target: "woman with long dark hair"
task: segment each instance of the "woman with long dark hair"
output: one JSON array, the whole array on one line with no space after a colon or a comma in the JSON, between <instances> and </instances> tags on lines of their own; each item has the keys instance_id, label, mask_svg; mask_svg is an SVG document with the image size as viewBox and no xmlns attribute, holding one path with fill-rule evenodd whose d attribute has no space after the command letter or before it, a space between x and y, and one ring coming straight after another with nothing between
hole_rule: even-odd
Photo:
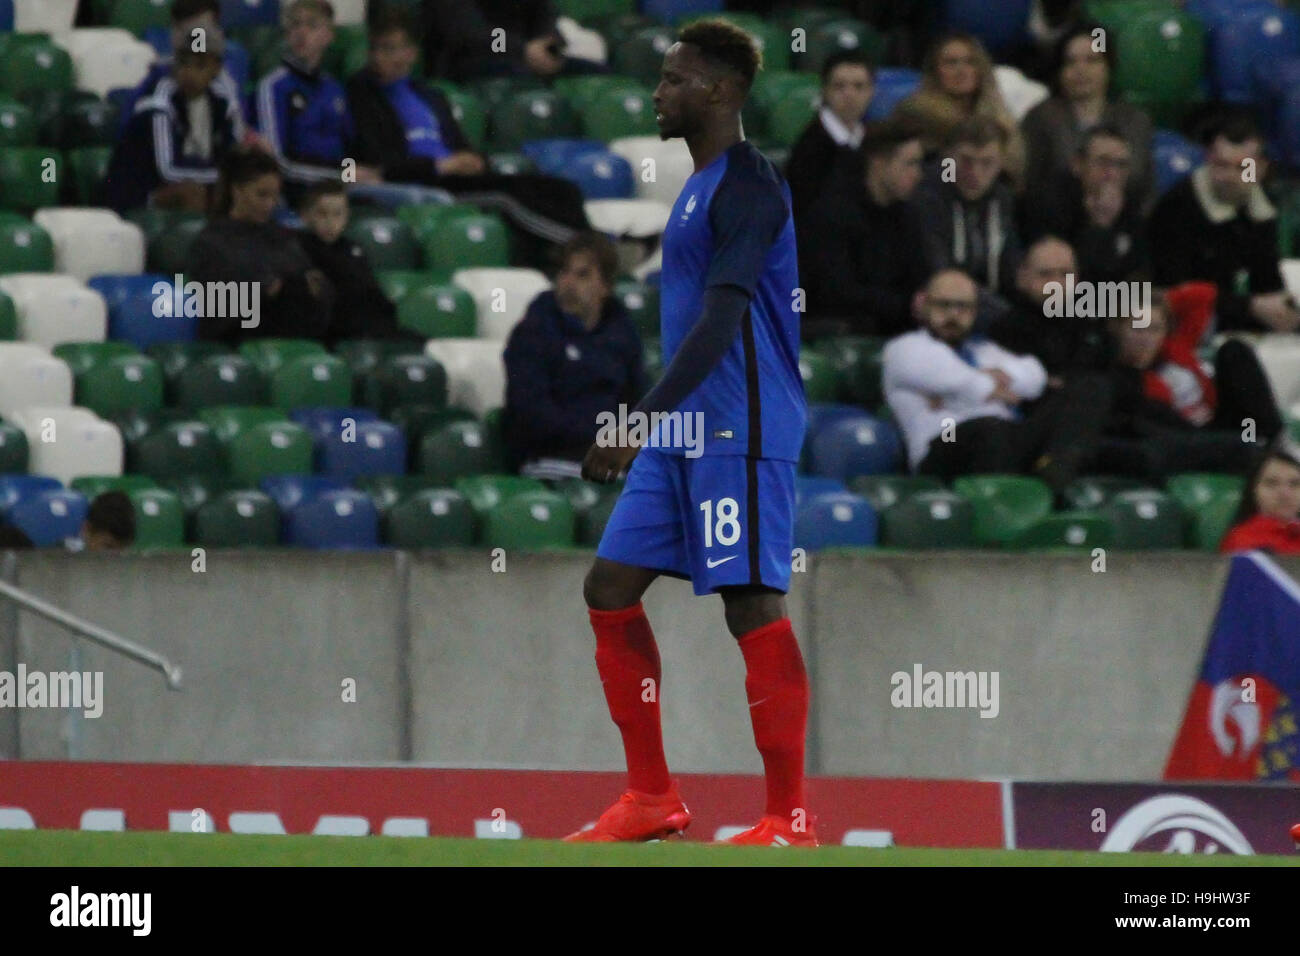
<instances>
[{"instance_id":1,"label":"woman with long dark hair","mask_svg":"<svg viewBox=\"0 0 1300 956\"><path fill-rule=\"evenodd\" d=\"M1243 493L1242 501L1231 527L1220 544L1220 552L1260 549L1279 554L1300 554L1300 445L1283 435L1269 447L1252 471Z\"/></svg>"},{"instance_id":2,"label":"woman with long dark hair","mask_svg":"<svg viewBox=\"0 0 1300 956\"><path fill-rule=\"evenodd\" d=\"M258 149L237 149L226 157L217 189L216 214L196 238L187 257L186 279L206 285L233 283L243 309L232 309L230 295L204 297L207 302L218 301L224 305L211 315L206 308L199 322L199 337L234 345L247 338L278 337L324 339L329 331L335 293L330 282L312 263L293 232L271 221L280 199L281 173L276 158Z\"/></svg>"}]
</instances>

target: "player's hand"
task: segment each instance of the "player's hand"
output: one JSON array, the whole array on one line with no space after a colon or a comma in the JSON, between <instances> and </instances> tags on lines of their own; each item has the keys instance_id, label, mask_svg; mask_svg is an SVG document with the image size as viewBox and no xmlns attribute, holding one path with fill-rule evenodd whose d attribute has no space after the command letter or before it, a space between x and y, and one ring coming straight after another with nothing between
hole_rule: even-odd
<instances>
[{"instance_id":1,"label":"player's hand","mask_svg":"<svg viewBox=\"0 0 1300 956\"><path fill-rule=\"evenodd\" d=\"M598 443L592 445L584 458L582 466L582 477L586 480L602 483L609 483L613 481L629 467L639 450L637 446L624 444L616 445L602 445Z\"/></svg>"}]
</instances>

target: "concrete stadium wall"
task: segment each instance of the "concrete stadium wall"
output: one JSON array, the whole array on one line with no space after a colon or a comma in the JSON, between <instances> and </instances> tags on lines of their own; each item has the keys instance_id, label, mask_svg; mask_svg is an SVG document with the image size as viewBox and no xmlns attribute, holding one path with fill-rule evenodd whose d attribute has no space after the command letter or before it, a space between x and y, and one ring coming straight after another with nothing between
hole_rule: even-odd
<instances>
[{"instance_id":1,"label":"concrete stadium wall","mask_svg":"<svg viewBox=\"0 0 1300 956\"><path fill-rule=\"evenodd\" d=\"M494 571L488 553L207 553L207 571L195 574L188 555L21 554L12 573L21 588L167 655L185 668L185 690L173 693L153 671L82 641L80 670L103 670L106 702L102 718L74 720L57 710L0 710L0 756L116 761L373 763L409 761L446 766L614 770L622 768L620 738L604 707L581 590L588 554L507 555L505 572ZM918 553L812 556L807 572L795 575L789 605L813 683L808 769L818 774L1140 780L1158 776L1185 706L1227 569L1226 559L1203 554L1110 554L1105 573L1094 573L1086 556ZM761 773L745 702L743 661L723 622L718 598L695 599L687 583L664 579L645 599L663 658L662 710L669 765L676 771ZM975 710L902 709L891 706L891 674L924 670L998 671L1000 713L989 720ZM0 669L65 670L74 644L62 630L26 611L18 615L16 638L0 601ZM356 680L356 702L343 701L343 681Z\"/></svg>"}]
</instances>

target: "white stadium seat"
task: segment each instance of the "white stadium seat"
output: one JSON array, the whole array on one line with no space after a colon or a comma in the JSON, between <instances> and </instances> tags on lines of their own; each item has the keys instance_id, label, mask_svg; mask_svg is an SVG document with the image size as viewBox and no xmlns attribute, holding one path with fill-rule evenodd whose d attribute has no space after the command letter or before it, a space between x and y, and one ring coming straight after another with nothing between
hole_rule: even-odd
<instances>
[{"instance_id":1,"label":"white stadium seat","mask_svg":"<svg viewBox=\"0 0 1300 956\"><path fill-rule=\"evenodd\" d=\"M73 276L83 282L97 274L135 275L143 272L145 261L145 241L143 232L139 226L123 220L111 209L58 207L38 210L32 220L50 234L54 247L55 271Z\"/></svg>"},{"instance_id":2,"label":"white stadium seat","mask_svg":"<svg viewBox=\"0 0 1300 956\"><path fill-rule=\"evenodd\" d=\"M671 213L671 206L659 201L646 199L607 199L586 201L583 205L589 221L594 229L621 238L645 239L661 235Z\"/></svg>"},{"instance_id":3,"label":"white stadium seat","mask_svg":"<svg viewBox=\"0 0 1300 956\"><path fill-rule=\"evenodd\" d=\"M556 29L561 35L567 56L600 63L607 63L608 53L607 44L603 36L597 31L585 28L576 21L566 16L559 16L556 22Z\"/></svg>"},{"instance_id":4,"label":"white stadium seat","mask_svg":"<svg viewBox=\"0 0 1300 956\"><path fill-rule=\"evenodd\" d=\"M1300 259L1287 259L1280 262L1280 269L1285 287L1289 294L1298 301L1300 301Z\"/></svg>"},{"instance_id":5,"label":"white stadium seat","mask_svg":"<svg viewBox=\"0 0 1300 956\"><path fill-rule=\"evenodd\" d=\"M505 374L502 354L505 343L496 340L453 338L435 338L428 341L425 347L426 353L444 366L448 375L449 404L468 409L481 419L488 410L505 405Z\"/></svg>"},{"instance_id":6,"label":"white stadium seat","mask_svg":"<svg viewBox=\"0 0 1300 956\"><path fill-rule=\"evenodd\" d=\"M1019 70L1011 66L995 66L995 79L1004 103L1012 116L1018 124L1031 109L1050 96L1050 89L1043 84L1028 78Z\"/></svg>"},{"instance_id":7,"label":"white stadium seat","mask_svg":"<svg viewBox=\"0 0 1300 956\"><path fill-rule=\"evenodd\" d=\"M20 33L52 33L70 30L73 26L79 0L14 0L14 31Z\"/></svg>"},{"instance_id":8,"label":"white stadium seat","mask_svg":"<svg viewBox=\"0 0 1300 956\"><path fill-rule=\"evenodd\" d=\"M63 342L82 341L103 341L107 334L107 304L102 296L71 276L61 274L19 273L0 276L0 291L6 292L13 300L17 314L18 335L20 340L41 345L48 349Z\"/></svg>"},{"instance_id":9,"label":"white stadium seat","mask_svg":"<svg viewBox=\"0 0 1300 956\"><path fill-rule=\"evenodd\" d=\"M141 82L157 57L156 49L124 30L115 28L81 28L55 34L52 38L55 43L67 50L72 60L75 84L78 89L90 91L102 97L115 88L133 88Z\"/></svg>"},{"instance_id":10,"label":"white stadium seat","mask_svg":"<svg viewBox=\"0 0 1300 956\"><path fill-rule=\"evenodd\" d=\"M8 418L16 409L35 404L47 406L70 406L73 399L73 377L69 367L63 360L53 357L45 347L25 342L0 342L0 417Z\"/></svg>"},{"instance_id":11,"label":"white stadium seat","mask_svg":"<svg viewBox=\"0 0 1300 956\"><path fill-rule=\"evenodd\" d=\"M452 276L452 283L468 291L475 301L477 310L477 334L480 338L505 340L515 325L520 320L535 297L550 287L550 283L541 271L525 268L474 268L455 271Z\"/></svg>"},{"instance_id":12,"label":"white stadium seat","mask_svg":"<svg viewBox=\"0 0 1300 956\"><path fill-rule=\"evenodd\" d=\"M332 5L335 12L335 24L340 26L349 25L360 25L366 22L366 0L332 0Z\"/></svg>"},{"instance_id":13,"label":"white stadium seat","mask_svg":"<svg viewBox=\"0 0 1300 956\"><path fill-rule=\"evenodd\" d=\"M1279 408L1286 409L1300 400L1300 336L1284 333L1263 335L1255 343L1255 350L1272 388Z\"/></svg>"},{"instance_id":14,"label":"white stadium seat","mask_svg":"<svg viewBox=\"0 0 1300 956\"><path fill-rule=\"evenodd\" d=\"M123 471L123 440L116 426L97 417L93 412L81 407L60 407L29 405L6 414L6 418L26 433L29 449L29 473L53 476L66 485L78 477L93 475L121 475ZM53 440L45 440L50 434L51 424Z\"/></svg>"},{"instance_id":15,"label":"white stadium seat","mask_svg":"<svg viewBox=\"0 0 1300 956\"><path fill-rule=\"evenodd\" d=\"M642 136L616 139L609 144L609 149L631 163L638 198L656 200L672 207L686 181L694 173L694 164L684 140L678 139L662 141L656 136ZM653 169L653 181L645 182L649 169ZM645 160L653 160L653 165L647 165Z\"/></svg>"}]
</instances>

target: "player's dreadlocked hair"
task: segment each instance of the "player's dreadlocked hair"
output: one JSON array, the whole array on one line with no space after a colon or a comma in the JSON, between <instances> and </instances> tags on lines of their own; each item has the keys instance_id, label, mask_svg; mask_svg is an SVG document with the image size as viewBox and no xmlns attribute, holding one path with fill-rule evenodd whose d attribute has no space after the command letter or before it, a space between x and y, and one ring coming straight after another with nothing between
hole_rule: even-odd
<instances>
[{"instance_id":1,"label":"player's dreadlocked hair","mask_svg":"<svg viewBox=\"0 0 1300 956\"><path fill-rule=\"evenodd\" d=\"M762 63L762 55L752 37L744 30L732 23L721 19L707 19L690 24L681 30L678 37L679 41L696 47L707 61L734 71L742 79L744 92L748 92Z\"/></svg>"}]
</instances>

